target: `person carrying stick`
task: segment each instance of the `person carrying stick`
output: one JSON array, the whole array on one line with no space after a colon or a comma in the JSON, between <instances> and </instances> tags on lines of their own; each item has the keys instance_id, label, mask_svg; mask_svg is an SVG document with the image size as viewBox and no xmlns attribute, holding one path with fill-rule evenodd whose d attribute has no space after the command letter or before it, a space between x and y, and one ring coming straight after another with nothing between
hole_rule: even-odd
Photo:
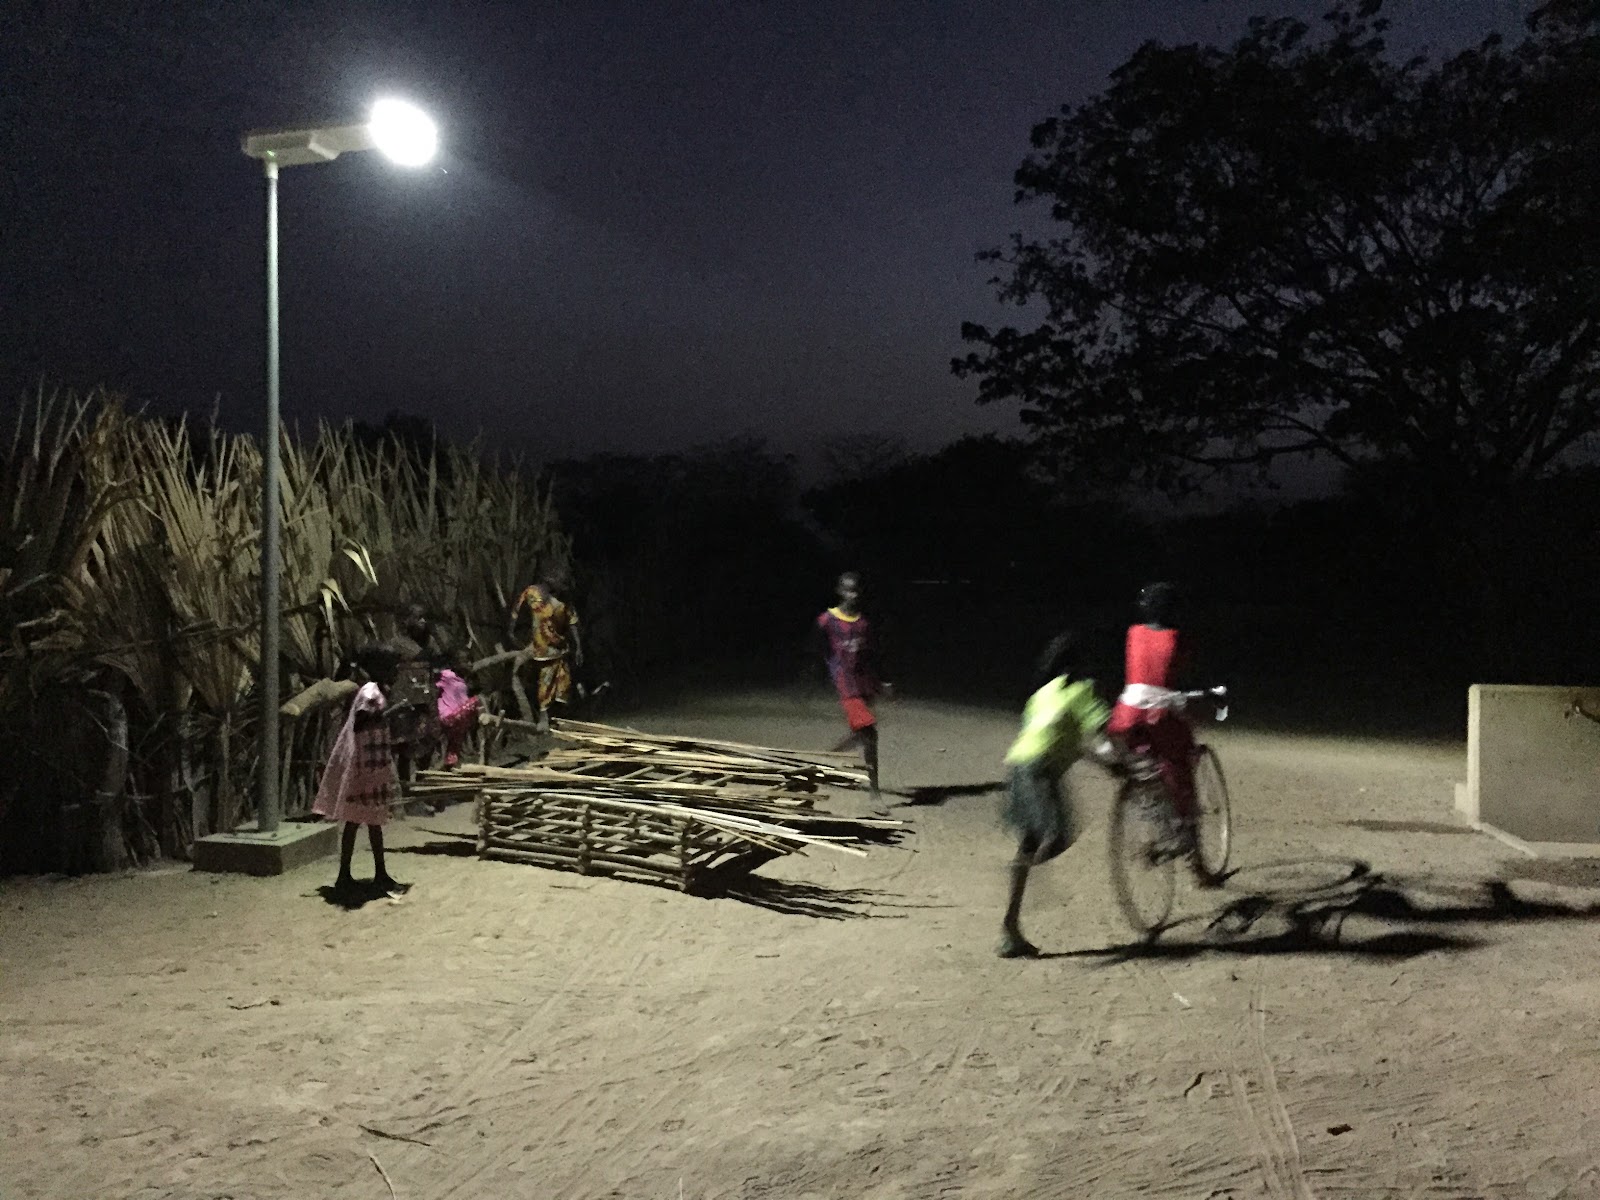
<instances>
[{"instance_id":1,"label":"person carrying stick","mask_svg":"<svg viewBox=\"0 0 1600 1200\"><path fill-rule=\"evenodd\" d=\"M520 706L526 704L519 677L522 662L531 661L537 666L537 730L542 733L549 732L550 710L553 704L568 702L573 686L573 666L583 666L583 651L576 610L556 593L565 587L546 574L520 594L510 614L511 642L517 639L517 621L523 609L527 609L531 625L524 659L518 662L514 677ZM532 713L523 712L524 719L532 719Z\"/></svg>"}]
</instances>

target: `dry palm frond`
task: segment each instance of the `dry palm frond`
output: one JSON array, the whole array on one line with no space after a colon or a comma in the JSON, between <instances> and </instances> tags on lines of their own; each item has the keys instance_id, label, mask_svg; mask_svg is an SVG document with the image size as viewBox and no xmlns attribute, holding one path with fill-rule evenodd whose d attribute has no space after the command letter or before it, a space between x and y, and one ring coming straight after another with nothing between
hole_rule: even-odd
<instances>
[{"instance_id":1,"label":"dry palm frond","mask_svg":"<svg viewBox=\"0 0 1600 1200\"><path fill-rule=\"evenodd\" d=\"M84 398L42 390L23 407L0 454L0 731L43 685L109 669L126 680L142 758L158 775L149 788L169 802L174 779L228 791L229 745L250 705L259 659L261 453L252 439L128 414L100 392ZM372 447L345 429L322 428L311 444L285 439L281 518L284 655L303 683L331 673L350 644L377 631L373 620L413 602L463 632L465 649L487 650L475 631L500 632L512 595L543 565L564 565L571 549L557 522L549 491L519 470L485 462L476 452L448 447L423 452L395 441ZM303 796L325 749L323 721L288 729L289 794ZM165 810L153 817L162 847L183 843L187 817ZM239 778L258 751L247 738L234 737L245 761L230 769ZM129 827L153 824L140 812Z\"/></svg>"},{"instance_id":2,"label":"dry palm frond","mask_svg":"<svg viewBox=\"0 0 1600 1200\"><path fill-rule=\"evenodd\" d=\"M259 610L259 521L256 513L261 467L259 454L249 441L210 431L205 461L196 463L185 431L163 432L145 443L147 499L158 520L166 548L167 586L179 628L215 628L220 636L208 642L185 640L179 651L180 669L205 708L216 717L232 713L249 682L259 651L255 624Z\"/></svg>"},{"instance_id":3,"label":"dry palm frond","mask_svg":"<svg viewBox=\"0 0 1600 1200\"><path fill-rule=\"evenodd\" d=\"M22 694L43 684L49 675L66 672L81 650L65 590L92 555L102 524L132 497L132 488L124 480L87 470L85 465L102 458L115 421L103 414L98 420L92 410L101 397L86 398L41 389L32 403L19 413L9 448L0 463L0 626L6 629L9 641L0 657L0 704L21 702Z\"/></svg>"},{"instance_id":4,"label":"dry palm frond","mask_svg":"<svg viewBox=\"0 0 1600 1200\"><path fill-rule=\"evenodd\" d=\"M322 462L342 448L323 437L308 448L286 440L283 446L281 567L284 607L284 651L296 670L307 679L329 676L338 667L341 655L340 618L349 606L335 570L337 560L346 555L359 566L370 567L361 548L350 544L336 526L337 517L322 479Z\"/></svg>"}]
</instances>

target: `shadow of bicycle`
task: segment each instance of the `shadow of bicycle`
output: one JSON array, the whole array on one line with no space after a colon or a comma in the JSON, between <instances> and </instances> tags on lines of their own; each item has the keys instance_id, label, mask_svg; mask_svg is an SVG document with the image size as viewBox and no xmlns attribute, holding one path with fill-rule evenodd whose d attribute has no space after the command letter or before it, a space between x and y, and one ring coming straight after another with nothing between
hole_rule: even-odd
<instances>
[{"instance_id":1,"label":"shadow of bicycle","mask_svg":"<svg viewBox=\"0 0 1600 1200\"><path fill-rule=\"evenodd\" d=\"M1582 905L1519 898L1505 878L1455 883L1377 873L1361 859L1293 859L1251 865L1230 874L1222 902L1209 913L1174 921L1151 939L1068 953L1067 957L1100 958L1108 964L1140 959L1185 959L1208 955L1330 954L1394 959L1441 952L1462 952L1485 944L1483 934L1450 927L1476 927L1520 922L1600 919L1600 900Z\"/></svg>"}]
</instances>

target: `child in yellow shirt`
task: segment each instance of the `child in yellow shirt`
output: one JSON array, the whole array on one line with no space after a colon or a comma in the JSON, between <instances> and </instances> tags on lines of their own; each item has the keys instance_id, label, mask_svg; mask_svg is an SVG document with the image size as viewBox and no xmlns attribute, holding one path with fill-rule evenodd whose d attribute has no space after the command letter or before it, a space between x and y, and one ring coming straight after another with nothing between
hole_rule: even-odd
<instances>
[{"instance_id":1,"label":"child in yellow shirt","mask_svg":"<svg viewBox=\"0 0 1600 1200\"><path fill-rule=\"evenodd\" d=\"M1037 956L1039 950L1022 935L1019 922L1022 900L1030 869L1062 853L1075 840L1071 799L1063 777L1072 764L1088 753L1104 761L1112 752L1102 733L1110 712L1095 693L1093 680L1072 678L1078 664L1077 641L1072 634L1061 634L1050 642L1040 660L1040 685L1026 703L1020 732L1004 758L1008 769L1008 793L1003 815L1005 822L1018 833L1018 851L1011 865L1009 897L998 954L1004 958Z\"/></svg>"}]
</instances>

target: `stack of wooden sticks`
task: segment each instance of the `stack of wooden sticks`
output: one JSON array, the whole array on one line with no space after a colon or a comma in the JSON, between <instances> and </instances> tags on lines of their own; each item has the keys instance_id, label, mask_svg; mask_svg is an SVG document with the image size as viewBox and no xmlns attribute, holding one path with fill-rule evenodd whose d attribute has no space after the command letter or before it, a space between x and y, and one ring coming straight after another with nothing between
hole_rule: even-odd
<instances>
[{"instance_id":1,"label":"stack of wooden sticks","mask_svg":"<svg viewBox=\"0 0 1600 1200\"><path fill-rule=\"evenodd\" d=\"M844 755L797 751L559 720L552 723L553 748L525 766L469 764L452 771L424 771L407 795L420 798L477 798L479 856L574 870L669 882L688 892L720 876L749 870L780 855L818 848L860 856L869 844L896 840L904 823L884 817L849 817L818 810L813 797L822 787L865 787L867 776ZM523 722L485 716L485 731L527 732Z\"/></svg>"}]
</instances>

